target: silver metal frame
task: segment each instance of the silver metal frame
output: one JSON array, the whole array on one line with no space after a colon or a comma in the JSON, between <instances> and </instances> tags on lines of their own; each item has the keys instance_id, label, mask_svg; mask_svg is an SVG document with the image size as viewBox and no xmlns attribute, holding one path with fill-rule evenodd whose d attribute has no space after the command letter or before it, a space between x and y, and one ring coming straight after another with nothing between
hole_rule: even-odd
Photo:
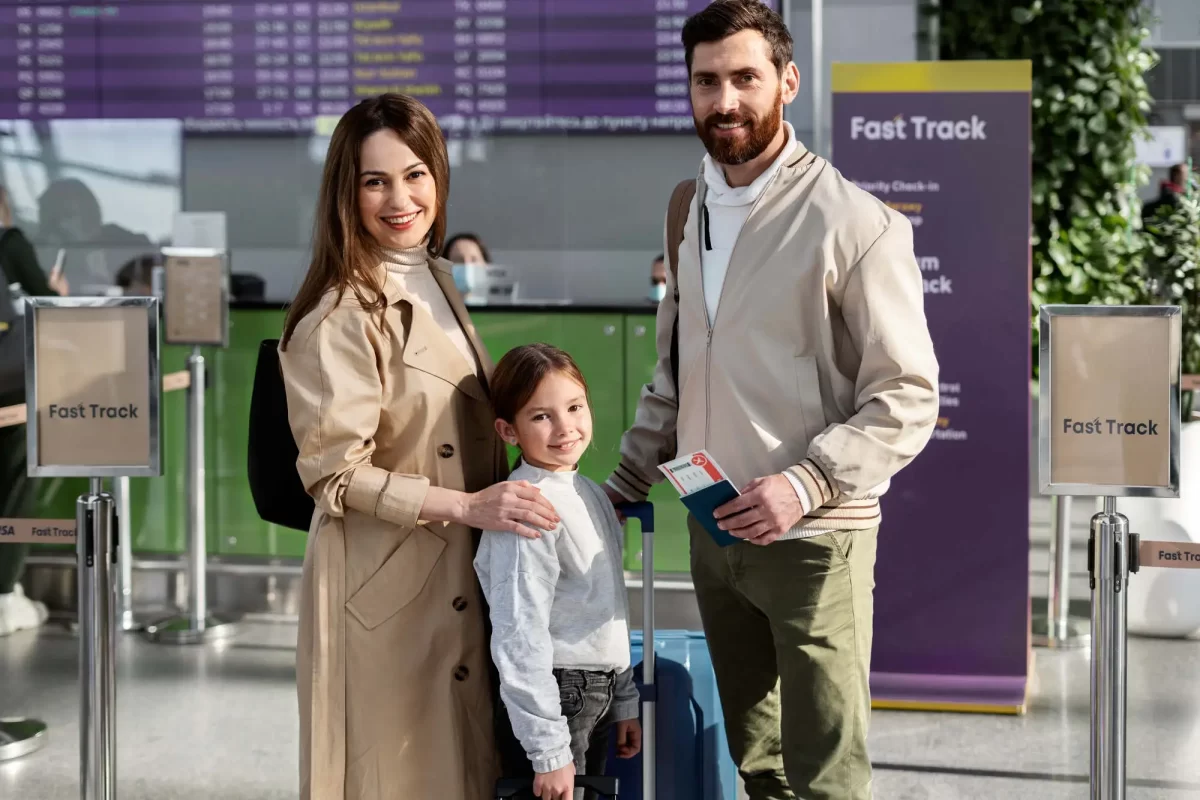
<instances>
[{"instance_id":1,"label":"silver metal frame","mask_svg":"<svg viewBox=\"0 0 1200 800\"><path fill-rule=\"evenodd\" d=\"M164 247L160 251L163 261L161 284L157 289L165 301L167 282L167 261L172 258L220 258L222 263L222 274L220 308L221 320L221 339L214 341L175 340L168 336L169 326L164 323L164 341L170 345L204 346L226 348L229 343L230 266L227 251L213 248ZM164 317L166 307L164 302Z\"/></svg>"},{"instance_id":2,"label":"silver metal frame","mask_svg":"<svg viewBox=\"0 0 1200 800\"><path fill-rule=\"evenodd\" d=\"M159 477L162 473L161 403L162 397L159 334L159 299L151 297L25 297L26 309L24 314L26 359L27 445L28 473L29 477ZM149 353L149 388L147 400L147 421L150 426L149 439L149 465L61 465L43 466L40 461L37 385L37 314L43 308L111 308L115 307L141 307L147 310L147 330Z\"/></svg>"},{"instance_id":3,"label":"silver metal frame","mask_svg":"<svg viewBox=\"0 0 1200 800\"><path fill-rule=\"evenodd\" d=\"M1178 498L1180 481L1180 343L1181 319L1179 306L1042 305L1039 315L1040 396L1039 403L1039 484L1041 494L1110 497L1139 497ZM1062 483L1051 483L1051 466L1052 378L1053 372L1051 339L1053 327L1052 320L1057 317L1167 318L1171 320L1172 336L1171 348L1172 374L1170 381L1169 440L1169 486L1123 486Z\"/></svg>"}]
</instances>

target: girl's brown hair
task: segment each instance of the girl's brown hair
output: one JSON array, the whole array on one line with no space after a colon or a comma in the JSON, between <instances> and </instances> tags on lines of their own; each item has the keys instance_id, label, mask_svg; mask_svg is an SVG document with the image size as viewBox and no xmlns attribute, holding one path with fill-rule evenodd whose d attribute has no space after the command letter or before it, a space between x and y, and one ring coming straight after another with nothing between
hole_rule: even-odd
<instances>
[{"instance_id":1,"label":"girl's brown hair","mask_svg":"<svg viewBox=\"0 0 1200 800\"><path fill-rule=\"evenodd\" d=\"M349 289L366 311L378 314L381 324L386 301L383 295L383 278L375 268L382 258L379 245L367 233L359 214L358 195L362 144L370 135L385 129L393 130L429 169L436 186L437 212L425 246L433 257L442 251L446 228L445 214L449 188L449 162L444 139L434 115L419 101L402 94L384 94L357 104L342 117L333 133L324 166L315 219L312 261L303 283L289 309L280 346L285 349L298 322L318 305L322 296L331 289L336 290L338 302Z\"/></svg>"},{"instance_id":2,"label":"girl's brown hair","mask_svg":"<svg viewBox=\"0 0 1200 800\"><path fill-rule=\"evenodd\" d=\"M553 373L562 373L577 383L588 393L587 383L580 369L568 353L549 344L537 343L517 347L505 354L496 366L490 381L490 391L493 410L497 418L512 424L520 411L529 401L544 378Z\"/></svg>"}]
</instances>

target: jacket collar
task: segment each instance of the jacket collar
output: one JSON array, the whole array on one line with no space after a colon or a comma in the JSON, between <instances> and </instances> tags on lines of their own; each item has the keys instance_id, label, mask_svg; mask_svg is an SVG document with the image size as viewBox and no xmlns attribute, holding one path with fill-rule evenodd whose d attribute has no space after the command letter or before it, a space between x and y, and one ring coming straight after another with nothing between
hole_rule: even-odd
<instances>
[{"instance_id":1,"label":"jacket collar","mask_svg":"<svg viewBox=\"0 0 1200 800\"><path fill-rule=\"evenodd\" d=\"M741 254L744 250L743 237L754 236L755 225L761 218L760 211L765 207L769 208L775 200L795 179L809 171L820 159L797 138L795 151L789 156L752 206L731 253L722 287L722 296L726 285L732 285L737 281L746 280L762 264L747 264ZM687 226L694 225L696 246L694 251L699 269L703 269L703 250L702 213L696 213L694 222L689 218ZM703 162L696 183L695 210L703 209L707 192ZM704 308L703 284L702 280L694 282L699 301Z\"/></svg>"},{"instance_id":2,"label":"jacket collar","mask_svg":"<svg viewBox=\"0 0 1200 800\"><path fill-rule=\"evenodd\" d=\"M475 374L474 365L468 365L459 350L441 328L411 295L400 288L396 281L387 279L386 268L381 264L378 268L382 282L384 297L390 307L402 302L408 304L412 310L411 324L404 345L404 360L407 365L451 382L468 395L483 403L488 403L487 383L493 368L493 364L472 322L454 281L450 262L440 258L430 258L430 269L474 351L482 374Z\"/></svg>"}]
</instances>

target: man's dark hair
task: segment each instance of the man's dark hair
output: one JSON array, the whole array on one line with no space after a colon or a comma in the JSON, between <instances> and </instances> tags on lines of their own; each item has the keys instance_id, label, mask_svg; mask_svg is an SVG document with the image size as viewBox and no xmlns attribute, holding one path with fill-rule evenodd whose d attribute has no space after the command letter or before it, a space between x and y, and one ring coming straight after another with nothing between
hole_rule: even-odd
<instances>
[{"instance_id":1,"label":"man's dark hair","mask_svg":"<svg viewBox=\"0 0 1200 800\"><path fill-rule=\"evenodd\" d=\"M685 61L690 75L694 50L698 44L717 42L737 33L747 30L758 31L768 43L772 62L780 73L792 59L793 40L780 15L760 0L716 0L704 9L688 18L682 30L681 38L685 49Z\"/></svg>"},{"instance_id":2,"label":"man's dark hair","mask_svg":"<svg viewBox=\"0 0 1200 800\"><path fill-rule=\"evenodd\" d=\"M1181 187L1185 184L1187 176L1187 164L1180 163L1175 165L1170 168L1169 177L1169 181Z\"/></svg>"}]
</instances>

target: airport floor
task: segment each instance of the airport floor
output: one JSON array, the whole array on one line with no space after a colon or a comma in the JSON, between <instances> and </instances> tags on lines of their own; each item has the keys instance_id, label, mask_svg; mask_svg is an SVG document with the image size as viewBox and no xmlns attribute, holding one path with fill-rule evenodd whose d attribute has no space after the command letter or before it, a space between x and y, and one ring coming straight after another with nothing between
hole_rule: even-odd
<instances>
[{"instance_id":1,"label":"airport floor","mask_svg":"<svg viewBox=\"0 0 1200 800\"><path fill-rule=\"evenodd\" d=\"M297 732L294 693L294 624L253 622L225 646L186 647L150 644L137 635L123 635L119 652L118 727L118 779L120 800L282 800L296 797ZM1036 687L1030 710L1024 717L882 711L874 713L871 737L877 800L1007 800L1011 798L1062 800L1088 797L1089 668L1084 652L1037 650ZM1200 641L1133 639L1129 643L1128 799L1133 800L1198 798L1200 789ZM53 626L0 639L0 714L38 716L51 725L49 743L36 754L0 764L0 798L7 800L71 800L78 797L78 736L77 638L64 628Z\"/></svg>"}]
</instances>

